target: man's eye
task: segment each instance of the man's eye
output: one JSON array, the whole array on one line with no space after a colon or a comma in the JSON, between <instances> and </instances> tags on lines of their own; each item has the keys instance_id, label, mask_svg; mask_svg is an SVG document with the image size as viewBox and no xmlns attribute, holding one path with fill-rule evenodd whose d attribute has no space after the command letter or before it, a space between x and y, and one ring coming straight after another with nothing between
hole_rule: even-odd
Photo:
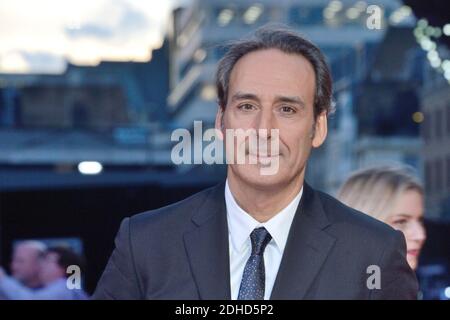
<instances>
[{"instance_id":1,"label":"man's eye","mask_svg":"<svg viewBox=\"0 0 450 320\"><path fill-rule=\"evenodd\" d=\"M244 104L243 104L237 107L241 110L246 111L250 111L254 109L255 107L253 105L246 103Z\"/></svg>"},{"instance_id":2,"label":"man's eye","mask_svg":"<svg viewBox=\"0 0 450 320\"><path fill-rule=\"evenodd\" d=\"M280 109L281 112L287 114L292 114L296 112L297 111L293 108L289 106L282 106Z\"/></svg>"}]
</instances>

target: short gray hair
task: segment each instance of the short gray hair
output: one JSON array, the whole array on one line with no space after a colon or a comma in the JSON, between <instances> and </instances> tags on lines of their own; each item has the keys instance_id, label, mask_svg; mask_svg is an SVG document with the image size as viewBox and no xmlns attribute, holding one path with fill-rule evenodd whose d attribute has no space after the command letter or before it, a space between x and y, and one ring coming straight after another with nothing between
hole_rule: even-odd
<instances>
[{"instance_id":1,"label":"short gray hair","mask_svg":"<svg viewBox=\"0 0 450 320\"><path fill-rule=\"evenodd\" d=\"M316 78L314 104L314 118L325 111L327 115L333 111L332 94L332 80L329 68L320 49L291 29L283 25L277 24L270 24L259 28L249 37L231 43L226 53L219 62L216 74L216 85L219 106L224 109L227 104L230 74L233 68L239 59L250 52L267 49L277 49L289 54L298 54L303 56L310 62L314 69Z\"/></svg>"}]
</instances>

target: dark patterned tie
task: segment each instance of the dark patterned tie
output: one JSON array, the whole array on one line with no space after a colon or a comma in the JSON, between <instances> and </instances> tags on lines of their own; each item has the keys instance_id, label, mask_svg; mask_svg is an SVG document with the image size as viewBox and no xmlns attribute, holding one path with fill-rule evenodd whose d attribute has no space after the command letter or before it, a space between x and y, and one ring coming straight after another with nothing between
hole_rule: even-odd
<instances>
[{"instance_id":1,"label":"dark patterned tie","mask_svg":"<svg viewBox=\"0 0 450 320\"><path fill-rule=\"evenodd\" d=\"M264 227L260 227L253 230L250 235L252 246L252 252L245 266L239 291L238 300L264 300L265 282L265 273L264 258L263 256L265 248L272 238L268 232Z\"/></svg>"}]
</instances>

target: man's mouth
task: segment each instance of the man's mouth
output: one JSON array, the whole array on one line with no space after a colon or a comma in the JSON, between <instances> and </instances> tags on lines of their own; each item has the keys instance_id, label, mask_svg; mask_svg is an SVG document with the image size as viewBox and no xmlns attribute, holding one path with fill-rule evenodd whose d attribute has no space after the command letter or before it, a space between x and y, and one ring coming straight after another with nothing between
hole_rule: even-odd
<instances>
[{"instance_id":1,"label":"man's mouth","mask_svg":"<svg viewBox=\"0 0 450 320\"><path fill-rule=\"evenodd\" d=\"M258 154L252 153L248 153L249 159L253 160L252 161L251 163L259 163L263 165L267 165L272 163L271 162L276 160L280 155L281 154L272 155L265 153L256 153Z\"/></svg>"}]
</instances>

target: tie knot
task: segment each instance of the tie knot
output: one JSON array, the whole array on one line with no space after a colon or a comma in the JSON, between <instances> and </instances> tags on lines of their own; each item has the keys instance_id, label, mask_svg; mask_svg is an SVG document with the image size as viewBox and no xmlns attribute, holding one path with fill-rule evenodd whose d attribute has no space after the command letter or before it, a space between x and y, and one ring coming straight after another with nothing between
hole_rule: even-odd
<instances>
[{"instance_id":1,"label":"tie knot","mask_svg":"<svg viewBox=\"0 0 450 320\"><path fill-rule=\"evenodd\" d=\"M252 255L262 255L264 251L266 246L270 241L272 237L268 231L263 227L258 228L254 229L250 235L252 246Z\"/></svg>"}]
</instances>

